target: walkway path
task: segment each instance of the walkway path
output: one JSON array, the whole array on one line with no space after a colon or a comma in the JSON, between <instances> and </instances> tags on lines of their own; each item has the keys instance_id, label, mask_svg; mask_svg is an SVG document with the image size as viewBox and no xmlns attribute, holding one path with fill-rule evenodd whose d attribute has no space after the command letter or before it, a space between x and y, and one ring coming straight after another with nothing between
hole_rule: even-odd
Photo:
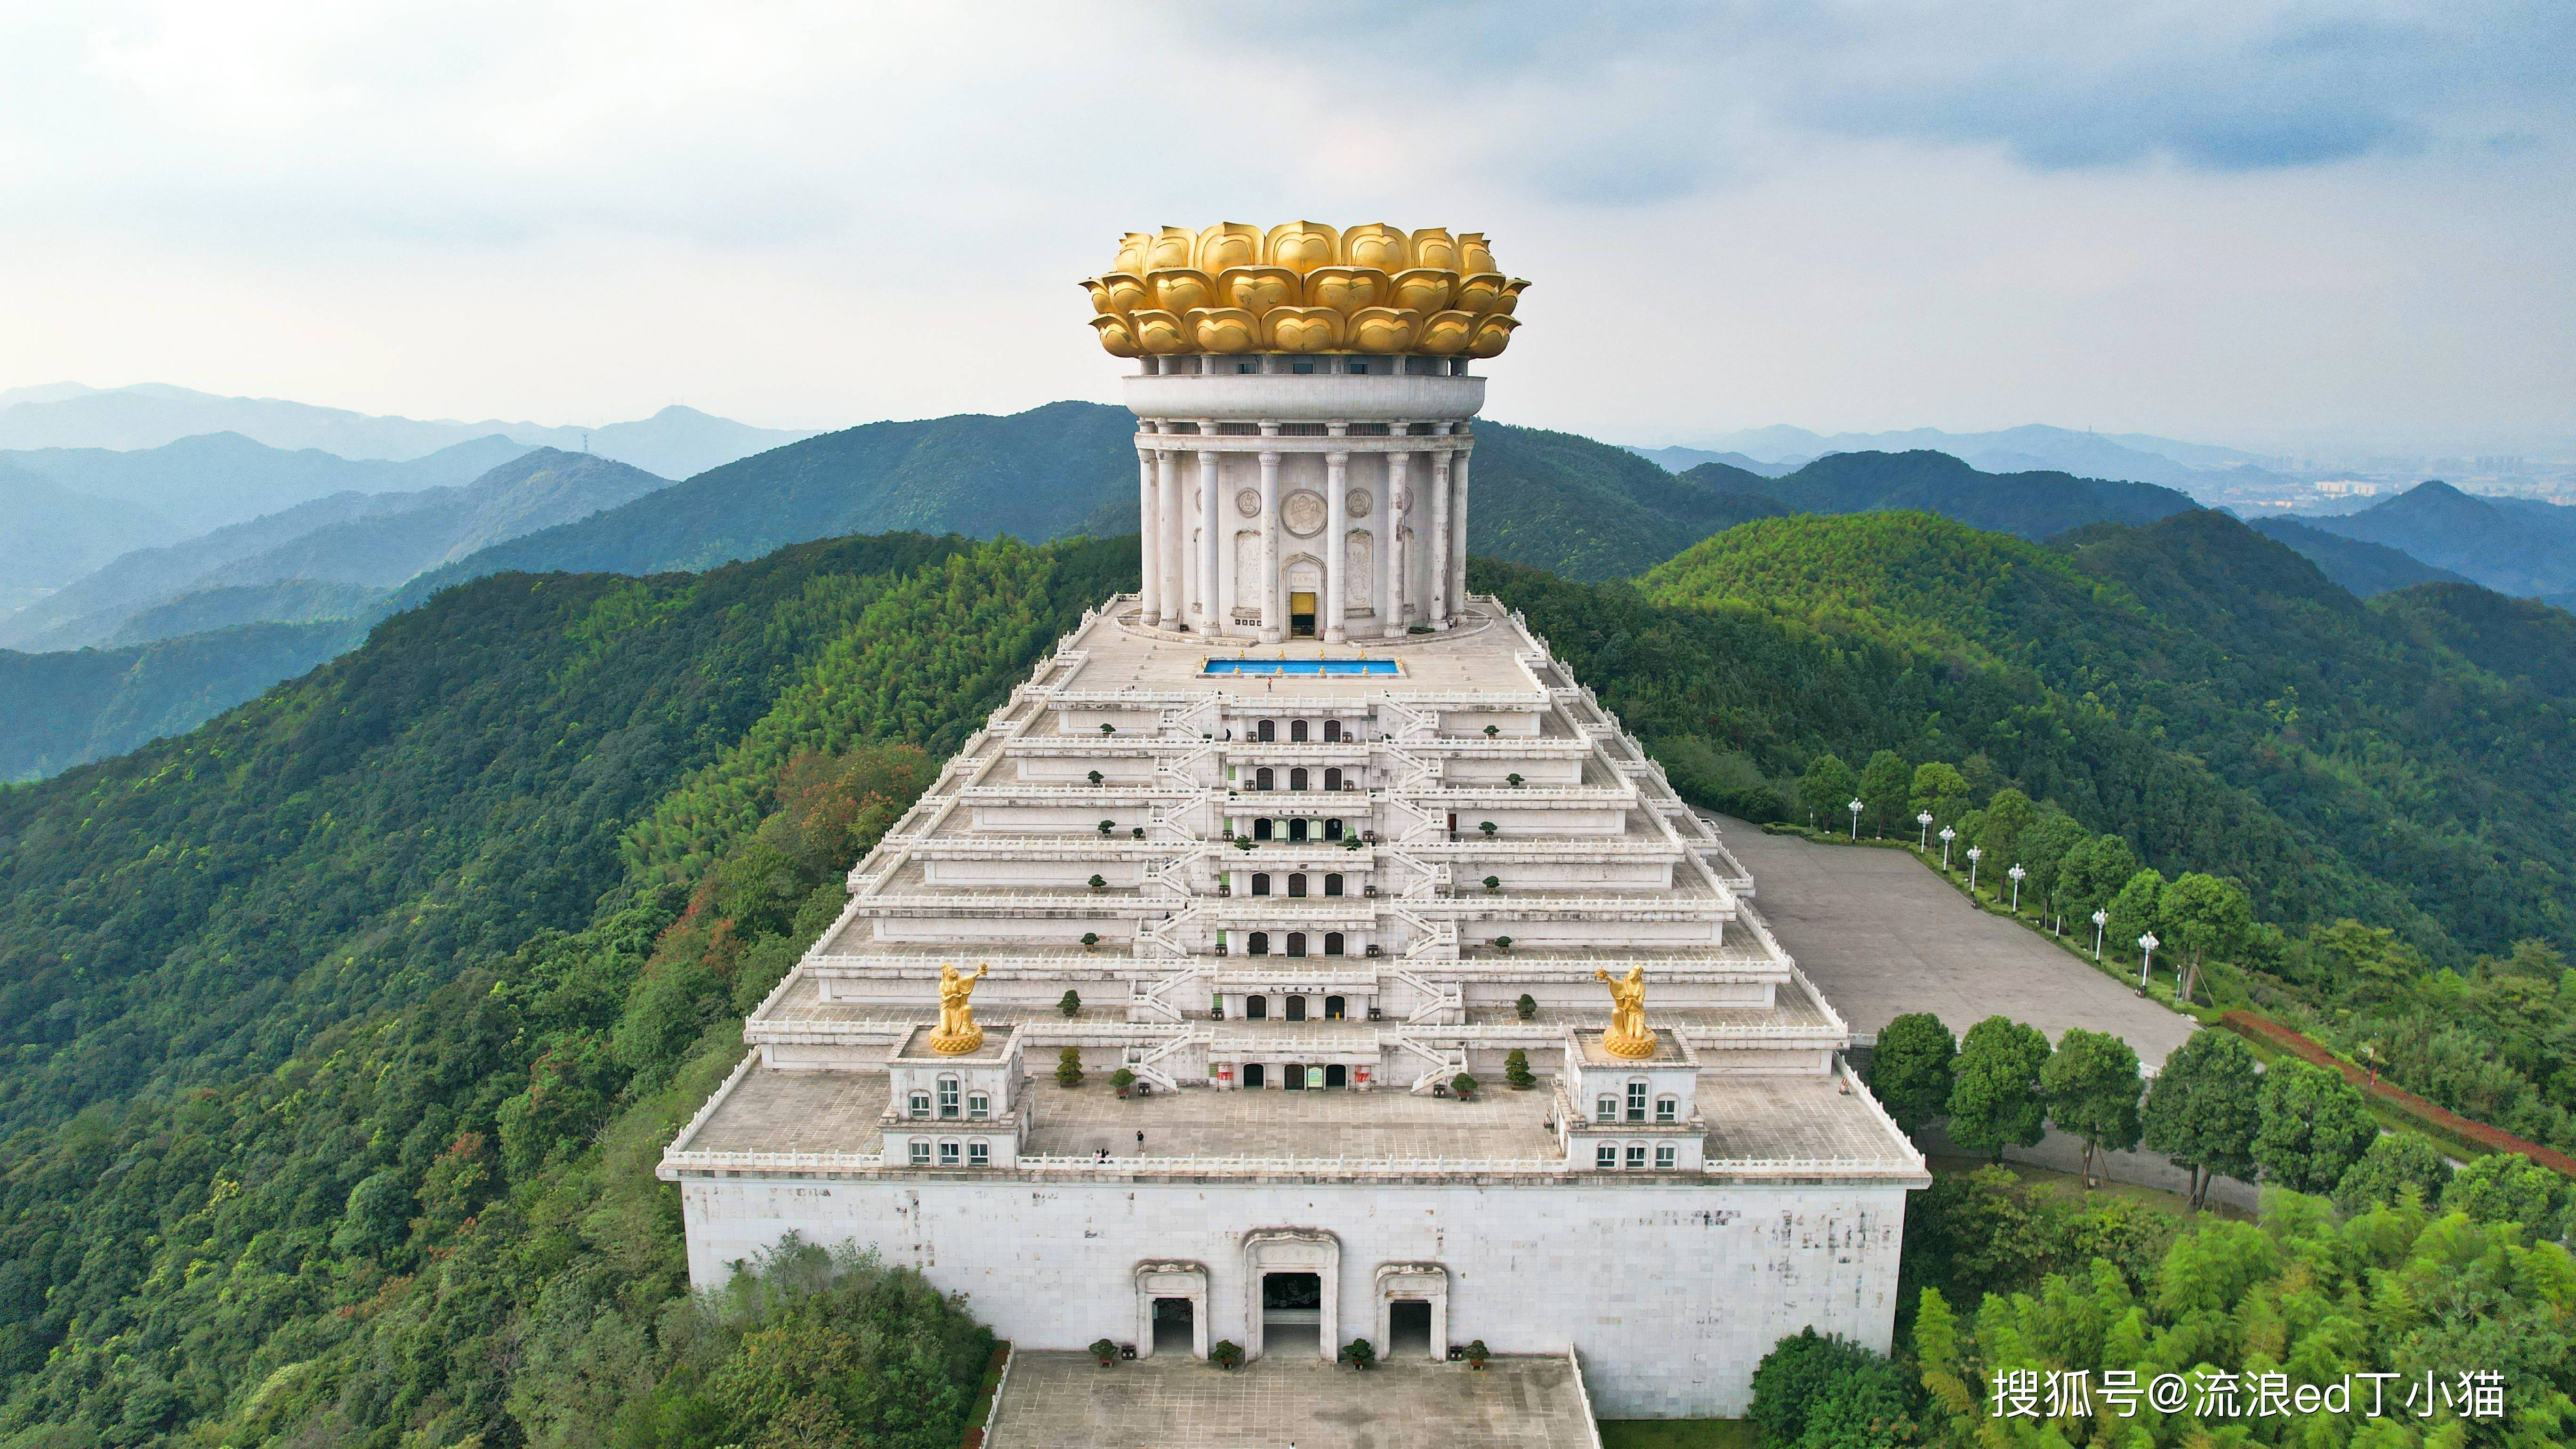
<instances>
[{"instance_id":1,"label":"walkway path","mask_svg":"<svg viewBox=\"0 0 2576 1449\"><path fill-rule=\"evenodd\" d=\"M2073 1025L2125 1038L2147 1067L2157 1066L2196 1029L2194 1022L2131 990L2005 917L1983 912L1909 853L1895 850L1826 846L1792 836L1769 835L1747 822L1712 816L1756 884L1755 905L1787 950L1856 1032L1874 1034L1902 1012L1931 1011L1956 1033L1997 1012L2042 1028L2053 1040Z\"/></svg>"},{"instance_id":2,"label":"walkway path","mask_svg":"<svg viewBox=\"0 0 2576 1449\"><path fill-rule=\"evenodd\" d=\"M1309 1449L1598 1449L1599 1440L1585 1415L1571 1365L1562 1357L1498 1357L1481 1373L1461 1364L1395 1361L1363 1374L1310 1359L1266 1358L1228 1374L1182 1353L1100 1367L1085 1354L1020 1351L1012 1361L988 1449L1274 1449L1293 1444Z\"/></svg>"}]
</instances>

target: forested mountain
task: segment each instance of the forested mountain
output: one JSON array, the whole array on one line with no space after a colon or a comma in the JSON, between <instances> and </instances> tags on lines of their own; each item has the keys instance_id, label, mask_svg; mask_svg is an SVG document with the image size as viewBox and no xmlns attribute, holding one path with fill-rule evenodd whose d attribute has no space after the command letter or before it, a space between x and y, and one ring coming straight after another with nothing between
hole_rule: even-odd
<instances>
[{"instance_id":1,"label":"forested mountain","mask_svg":"<svg viewBox=\"0 0 2576 1449\"><path fill-rule=\"evenodd\" d=\"M1665 558L1685 543L1751 519L1787 511L1762 493L1771 480L1714 462L1679 477L1633 452L1575 435L1479 422L1470 468L1469 552L1539 567L1579 580L1600 580L1631 575Z\"/></svg>"},{"instance_id":2,"label":"forested mountain","mask_svg":"<svg viewBox=\"0 0 2576 1449\"><path fill-rule=\"evenodd\" d=\"M1780 461L1766 461L1735 451L1717 451L1681 446L1646 448L1630 445L1628 450L1676 474L1704 463L1718 463L1764 477L1777 477L1793 471L1812 459L1803 455Z\"/></svg>"},{"instance_id":3,"label":"forested mountain","mask_svg":"<svg viewBox=\"0 0 2576 1449\"><path fill-rule=\"evenodd\" d=\"M0 782L36 779L133 749L151 740L184 733L279 682L302 674L355 646L367 634L365 622L337 618L323 623L239 623L123 647L30 653L0 650Z\"/></svg>"},{"instance_id":4,"label":"forested mountain","mask_svg":"<svg viewBox=\"0 0 2576 1449\"><path fill-rule=\"evenodd\" d=\"M1985 473L1944 452L1916 451L1901 453L1862 452L1831 454L1777 479L1752 479L1721 464L1702 464L1681 477L1728 489L1748 488L1777 500L1790 512L1836 514L1905 509L1935 513L1979 528L2011 533L2036 541L2101 520L2142 524L2199 506L2186 494L2148 484L2075 477L2061 472Z\"/></svg>"},{"instance_id":5,"label":"forested mountain","mask_svg":"<svg viewBox=\"0 0 2576 1449\"><path fill-rule=\"evenodd\" d=\"M2308 520L2317 528L2349 538L2391 547L2503 593L2528 596L2554 595L2576 590L2576 509L2533 500L2473 496L2436 480L2355 513Z\"/></svg>"},{"instance_id":6,"label":"forested mountain","mask_svg":"<svg viewBox=\"0 0 2576 1449\"><path fill-rule=\"evenodd\" d=\"M2470 583L2463 575L2425 563L2398 548L2345 537L2291 517L2250 518L2247 526L2302 555L2335 582L2362 599L2423 583Z\"/></svg>"},{"instance_id":7,"label":"forested mountain","mask_svg":"<svg viewBox=\"0 0 2576 1449\"><path fill-rule=\"evenodd\" d=\"M44 476L76 492L140 508L191 534L217 529L338 493L388 493L464 484L528 450L529 446L496 434L466 439L404 462L346 458L314 448L280 450L234 432L215 432L179 438L160 446L122 451L101 447L50 448L0 453L0 462Z\"/></svg>"}]
</instances>

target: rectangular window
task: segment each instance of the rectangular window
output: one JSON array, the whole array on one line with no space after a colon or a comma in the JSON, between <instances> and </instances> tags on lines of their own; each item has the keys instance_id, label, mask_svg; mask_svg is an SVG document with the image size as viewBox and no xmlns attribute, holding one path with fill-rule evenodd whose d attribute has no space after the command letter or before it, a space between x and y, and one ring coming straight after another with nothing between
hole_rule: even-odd
<instances>
[{"instance_id":1,"label":"rectangular window","mask_svg":"<svg viewBox=\"0 0 2576 1449\"><path fill-rule=\"evenodd\" d=\"M954 1078L941 1080L938 1085L939 1116L944 1119L956 1119L959 1115L959 1084Z\"/></svg>"},{"instance_id":2,"label":"rectangular window","mask_svg":"<svg viewBox=\"0 0 2576 1449\"><path fill-rule=\"evenodd\" d=\"M1615 1145L1606 1143L1598 1146L1596 1150L1596 1168L1603 1170L1611 1170L1617 1168L1617 1149ZM921 1144L915 1144L917 1150Z\"/></svg>"},{"instance_id":3,"label":"rectangular window","mask_svg":"<svg viewBox=\"0 0 2576 1449\"><path fill-rule=\"evenodd\" d=\"M988 1166L990 1162L990 1151L988 1143L980 1140L969 1143L969 1165L979 1167ZM1662 1149L1668 1156L1671 1149Z\"/></svg>"},{"instance_id":4,"label":"rectangular window","mask_svg":"<svg viewBox=\"0 0 2576 1449\"><path fill-rule=\"evenodd\" d=\"M1643 1123L1646 1119L1647 1084L1640 1082L1630 1082L1627 1087L1627 1121Z\"/></svg>"},{"instance_id":5,"label":"rectangular window","mask_svg":"<svg viewBox=\"0 0 2576 1449\"><path fill-rule=\"evenodd\" d=\"M1642 1170L1646 1165L1646 1147L1642 1144L1629 1144L1626 1149L1626 1168L1633 1170Z\"/></svg>"},{"instance_id":6,"label":"rectangular window","mask_svg":"<svg viewBox=\"0 0 2576 1449\"><path fill-rule=\"evenodd\" d=\"M990 1117L989 1097L981 1092L968 1096L968 1115L970 1119L982 1120Z\"/></svg>"},{"instance_id":7,"label":"rectangular window","mask_svg":"<svg viewBox=\"0 0 2576 1449\"><path fill-rule=\"evenodd\" d=\"M1618 1109L1616 1099L1604 1095L1596 1100L1596 1120L1602 1122L1615 1122L1618 1118Z\"/></svg>"},{"instance_id":8,"label":"rectangular window","mask_svg":"<svg viewBox=\"0 0 2576 1449\"><path fill-rule=\"evenodd\" d=\"M912 1166L927 1166L931 1159L931 1148L928 1140L916 1140L909 1142L909 1159Z\"/></svg>"},{"instance_id":9,"label":"rectangular window","mask_svg":"<svg viewBox=\"0 0 2576 1449\"><path fill-rule=\"evenodd\" d=\"M959 1165L960 1157L960 1145L954 1141L944 1141L939 1144L939 1164L944 1167L951 1167Z\"/></svg>"},{"instance_id":10,"label":"rectangular window","mask_svg":"<svg viewBox=\"0 0 2576 1449\"><path fill-rule=\"evenodd\" d=\"M1655 1164L1658 1170L1673 1170L1677 1165L1677 1149L1674 1145L1665 1144L1655 1147Z\"/></svg>"},{"instance_id":11,"label":"rectangular window","mask_svg":"<svg viewBox=\"0 0 2576 1449\"><path fill-rule=\"evenodd\" d=\"M909 1115L915 1118L926 1118L930 1115L931 1101L929 1093L913 1092L909 1098Z\"/></svg>"},{"instance_id":12,"label":"rectangular window","mask_svg":"<svg viewBox=\"0 0 2576 1449\"><path fill-rule=\"evenodd\" d=\"M1363 360L1353 359L1349 365L1349 372L1358 375L1367 375L1370 370L1369 364Z\"/></svg>"},{"instance_id":13,"label":"rectangular window","mask_svg":"<svg viewBox=\"0 0 2576 1449\"><path fill-rule=\"evenodd\" d=\"M1291 367L1292 374L1299 375L1308 375L1315 373L1315 365L1311 362L1302 362L1294 362Z\"/></svg>"},{"instance_id":14,"label":"rectangular window","mask_svg":"<svg viewBox=\"0 0 2576 1449\"><path fill-rule=\"evenodd\" d=\"M1656 1120L1661 1123L1674 1123L1677 1119L1677 1099L1669 1096L1657 1099L1656 1110Z\"/></svg>"}]
</instances>

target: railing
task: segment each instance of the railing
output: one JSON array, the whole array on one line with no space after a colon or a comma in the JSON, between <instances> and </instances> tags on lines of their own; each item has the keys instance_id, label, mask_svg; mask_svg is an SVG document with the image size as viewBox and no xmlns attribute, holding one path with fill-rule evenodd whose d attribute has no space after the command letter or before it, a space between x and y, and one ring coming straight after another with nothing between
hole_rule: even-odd
<instances>
[{"instance_id":1,"label":"railing","mask_svg":"<svg viewBox=\"0 0 2576 1449\"><path fill-rule=\"evenodd\" d=\"M661 1159L664 1172L706 1171L944 1173L1086 1175L1167 1174L1188 1176L1291 1175L1306 1177L1471 1176L1508 1175L1650 1179L1653 1175L1578 1169L1557 1158L1398 1158L1265 1156L1188 1157L1021 1154L1015 1164L985 1169L886 1167L882 1152L701 1152L673 1149ZM1724 1158L1704 1162L1701 1176L1918 1177L1924 1172L1918 1153L1913 1163L1889 1158Z\"/></svg>"},{"instance_id":2,"label":"railing","mask_svg":"<svg viewBox=\"0 0 2576 1449\"><path fill-rule=\"evenodd\" d=\"M679 1144L690 1140L729 1097L736 1087L760 1058L760 1053L755 1050L745 1055L725 1080L672 1139L670 1151L676 1151Z\"/></svg>"}]
</instances>

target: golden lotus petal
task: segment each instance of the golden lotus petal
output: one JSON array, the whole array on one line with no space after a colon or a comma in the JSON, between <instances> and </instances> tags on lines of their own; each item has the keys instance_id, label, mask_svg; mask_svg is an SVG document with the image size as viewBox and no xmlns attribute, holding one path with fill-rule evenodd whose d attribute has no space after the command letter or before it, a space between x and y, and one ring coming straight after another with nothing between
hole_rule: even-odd
<instances>
[{"instance_id":1,"label":"golden lotus petal","mask_svg":"<svg viewBox=\"0 0 2576 1449\"><path fill-rule=\"evenodd\" d=\"M1303 275L1319 267L1333 265L1340 261L1340 235L1335 228L1319 223L1301 221L1274 226L1267 234L1264 247L1264 260L1267 264L1289 268Z\"/></svg>"},{"instance_id":2,"label":"golden lotus petal","mask_svg":"<svg viewBox=\"0 0 2576 1449\"><path fill-rule=\"evenodd\" d=\"M1134 332L1127 319L1113 314L1102 314L1094 317L1091 321L1105 350L1115 357L1130 358L1140 355L1141 350Z\"/></svg>"},{"instance_id":3,"label":"golden lotus petal","mask_svg":"<svg viewBox=\"0 0 2576 1449\"><path fill-rule=\"evenodd\" d=\"M1458 265L1461 270L1472 273L1489 273L1498 271L1488 244L1482 233L1459 233L1457 240L1461 253Z\"/></svg>"},{"instance_id":4,"label":"golden lotus petal","mask_svg":"<svg viewBox=\"0 0 2576 1449\"><path fill-rule=\"evenodd\" d=\"M1467 348L1469 355L1478 358L1491 358L1505 350L1511 333L1519 324L1517 318L1498 313L1489 315L1478 322Z\"/></svg>"},{"instance_id":5,"label":"golden lotus petal","mask_svg":"<svg viewBox=\"0 0 2576 1449\"><path fill-rule=\"evenodd\" d=\"M1411 347L1422 316L1416 311L1373 306L1351 314L1348 332L1349 345L1368 353L1403 353Z\"/></svg>"},{"instance_id":6,"label":"golden lotus petal","mask_svg":"<svg viewBox=\"0 0 2576 1449\"><path fill-rule=\"evenodd\" d=\"M1391 271L1401 270L1412 263L1406 233L1380 222L1347 229L1342 236L1342 257L1345 265Z\"/></svg>"},{"instance_id":7,"label":"golden lotus petal","mask_svg":"<svg viewBox=\"0 0 2576 1449\"><path fill-rule=\"evenodd\" d=\"M1149 244L1146 271L1175 268L1189 269L1195 262L1198 238L1197 233L1184 228L1165 226Z\"/></svg>"},{"instance_id":8,"label":"golden lotus petal","mask_svg":"<svg viewBox=\"0 0 2576 1449\"><path fill-rule=\"evenodd\" d=\"M1416 268L1396 274L1391 280L1390 301L1392 305L1418 311L1426 315L1449 308L1459 280L1454 271L1425 268Z\"/></svg>"},{"instance_id":9,"label":"golden lotus petal","mask_svg":"<svg viewBox=\"0 0 2576 1449\"><path fill-rule=\"evenodd\" d=\"M1137 310L1128 319L1134 329L1137 343L1142 351L1155 354L1176 354L1190 350L1190 336L1184 320L1171 312L1158 310Z\"/></svg>"},{"instance_id":10,"label":"golden lotus petal","mask_svg":"<svg viewBox=\"0 0 2576 1449\"><path fill-rule=\"evenodd\" d=\"M1152 233L1130 232L1122 237L1111 272L1141 274L1149 267L1148 254L1154 239Z\"/></svg>"},{"instance_id":11,"label":"golden lotus petal","mask_svg":"<svg viewBox=\"0 0 2576 1449\"><path fill-rule=\"evenodd\" d=\"M1202 309L1190 311L1185 320L1200 350L1209 353L1237 353L1252 350L1260 339L1260 320L1252 311L1239 308Z\"/></svg>"},{"instance_id":12,"label":"golden lotus petal","mask_svg":"<svg viewBox=\"0 0 2576 1449\"><path fill-rule=\"evenodd\" d=\"M1234 306L1260 314L1276 306L1297 304L1301 293L1300 278L1295 271L1282 267L1230 267L1216 277L1219 296Z\"/></svg>"},{"instance_id":13,"label":"golden lotus petal","mask_svg":"<svg viewBox=\"0 0 2576 1449\"><path fill-rule=\"evenodd\" d=\"M1264 338L1270 347L1278 351L1309 353L1333 350L1343 345L1344 319L1338 311L1320 307L1278 307L1260 318Z\"/></svg>"},{"instance_id":14,"label":"golden lotus petal","mask_svg":"<svg viewBox=\"0 0 2576 1449\"><path fill-rule=\"evenodd\" d=\"M1152 289L1140 274L1129 272L1103 274L1098 280L1107 293L1109 305L1107 310L1120 313L1130 312L1140 307L1151 307L1155 305Z\"/></svg>"},{"instance_id":15,"label":"golden lotus petal","mask_svg":"<svg viewBox=\"0 0 2576 1449\"><path fill-rule=\"evenodd\" d=\"M1261 259L1262 234L1258 228L1242 223L1220 223L1203 230L1199 235L1194 264L1196 268L1213 276L1229 268L1258 265Z\"/></svg>"},{"instance_id":16,"label":"golden lotus petal","mask_svg":"<svg viewBox=\"0 0 2576 1449\"><path fill-rule=\"evenodd\" d=\"M1446 228L1431 228L1414 231L1411 238L1411 262L1414 267L1435 270L1455 271L1460 269L1462 261L1458 244Z\"/></svg>"},{"instance_id":17,"label":"golden lotus petal","mask_svg":"<svg viewBox=\"0 0 2576 1449\"><path fill-rule=\"evenodd\" d=\"M1493 311L1507 280L1500 274L1491 272L1468 275L1458 283L1455 305L1458 309L1481 315Z\"/></svg>"},{"instance_id":18,"label":"golden lotus petal","mask_svg":"<svg viewBox=\"0 0 2576 1449\"><path fill-rule=\"evenodd\" d=\"M1505 285L1496 301L1493 310L1497 313L1507 315L1514 313L1519 295L1531 284L1525 279L1514 279Z\"/></svg>"},{"instance_id":19,"label":"golden lotus petal","mask_svg":"<svg viewBox=\"0 0 2576 1449\"><path fill-rule=\"evenodd\" d=\"M1105 285L1096 278L1083 279L1080 285L1089 295L1095 308L1095 312L1101 314L1114 314L1117 309L1111 303L1109 291Z\"/></svg>"},{"instance_id":20,"label":"golden lotus petal","mask_svg":"<svg viewBox=\"0 0 2576 1449\"><path fill-rule=\"evenodd\" d=\"M1390 289L1388 274L1374 269L1338 266L1318 269L1305 278L1305 296L1307 305L1329 307L1348 315L1362 308L1383 304L1388 298Z\"/></svg>"},{"instance_id":21,"label":"golden lotus petal","mask_svg":"<svg viewBox=\"0 0 2576 1449\"><path fill-rule=\"evenodd\" d=\"M1413 346L1415 351L1437 356L1454 355L1464 351L1471 339L1478 320L1474 315L1463 311L1451 310L1432 315L1421 324Z\"/></svg>"},{"instance_id":22,"label":"golden lotus petal","mask_svg":"<svg viewBox=\"0 0 2576 1449\"><path fill-rule=\"evenodd\" d=\"M1156 306L1159 310L1180 314L1217 303L1219 298L1214 281L1205 273L1192 268L1164 268L1148 273L1146 280L1153 286Z\"/></svg>"}]
</instances>

